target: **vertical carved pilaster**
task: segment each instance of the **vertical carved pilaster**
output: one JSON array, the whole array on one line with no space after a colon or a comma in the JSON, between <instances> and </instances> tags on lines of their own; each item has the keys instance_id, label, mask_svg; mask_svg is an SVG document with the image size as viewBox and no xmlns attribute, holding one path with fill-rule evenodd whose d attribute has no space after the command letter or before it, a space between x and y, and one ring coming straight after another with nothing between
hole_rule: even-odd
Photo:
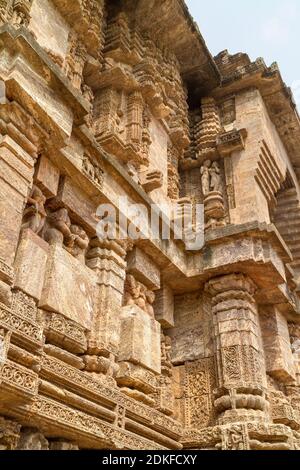
<instances>
[{"instance_id":1,"label":"vertical carved pilaster","mask_svg":"<svg viewBox=\"0 0 300 470\"><path fill-rule=\"evenodd\" d=\"M231 274L210 280L206 286L206 291L212 295L212 311L214 327L215 355L218 377L218 387L216 394L215 406L218 413L220 424L257 419L263 417L267 407L267 403L265 398L266 378L261 336L257 307L253 296L255 292L255 286L250 278L242 274Z\"/></svg>"},{"instance_id":2,"label":"vertical carved pilaster","mask_svg":"<svg viewBox=\"0 0 300 470\"><path fill-rule=\"evenodd\" d=\"M94 117L95 121L94 125L95 131L95 137L100 139L104 136L117 132L117 125L116 118L118 110L119 103L119 99L118 92L111 88L107 88L96 95L94 105Z\"/></svg>"},{"instance_id":3,"label":"vertical carved pilaster","mask_svg":"<svg viewBox=\"0 0 300 470\"><path fill-rule=\"evenodd\" d=\"M130 143L140 144L142 140L143 126L143 98L141 92L134 92L129 96L128 103L128 114L129 118L128 118L127 141Z\"/></svg>"},{"instance_id":4,"label":"vertical carved pilaster","mask_svg":"<svg viewBox=\"0 0 300 470\"><path fill-rule=\"evenodd\" d=\"M118 354L120 331L120 310L122 305L126 265L125 258L126 252L119 243L112 241L95 239L91 241L92 248L87 256L87 265L98 274L98 296L97 307L94 313L93 324L88 343L88 348L89 354L100 355L107 357Z\"/></svg>"}]
</instances>

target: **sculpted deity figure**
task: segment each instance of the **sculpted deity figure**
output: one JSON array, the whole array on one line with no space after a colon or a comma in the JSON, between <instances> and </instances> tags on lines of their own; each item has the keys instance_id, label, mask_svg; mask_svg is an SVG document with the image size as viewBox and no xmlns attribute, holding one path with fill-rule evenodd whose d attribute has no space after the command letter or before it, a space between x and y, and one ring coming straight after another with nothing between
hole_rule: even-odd
<instances>
[{"instance_id":1,"label":"sculpted deity figure","mask_svg":"<svg viewBox=\"0 0 300 470\"><path fill-rule=\"evenodd\" d=\"M212 165L210 160L206 160L203 164L201 171L201 177L202 189L204 197L208 196L210 192L222 192L222 182L220 168L218 163L213 161Z\"/></svg>"},{"instance_id":2,"label":"sculpted deity figure","mask_svg":"<svg viewBox=\"0 0 300 470\"><path fill-rule=\"evenodd\" d=\"M161 333L161 360L163 365L167 367L171 367L172 366L171 359L171 338Z\"/></svg>"},{"instance_id":3,"label":"sculpted deity figure","mask_svg":"<svg viewBox=\"0 0 300 470\"><path fill-rule=\"evenodd\" d=\"M62 246L64 242L68 245L74 240L75 236L71 232L70 228L71 224L67 209L61 208L47 216L47 226L45 227L44 238L48 243L53 244L58 244Z\"/></svg>"},{"instance_id":4,"label":"sculpted deity figure","mask_svg":"<svg viewBox=\"0 0 300 470\"><path fill-rule=\"evenodd\" d=\"M138 297L139 296L139 292L137 290L137 284L135 278L131 275L127 275L126 277L125 284L124 305L126 306L135 305L135 301Z\"/></svg>"},{"instance_id":5,"label":"sculpted deity figure","mask_svg":"<svg viewBox=\"0 0 300 470\"><path fill-rule=\"evenodd\" d=\"M218 192L222 192L222 184L221 177L220 168L217 162L214 162L210 170L210 186L212 191Z\"/></svg>"},{"instance_id":6,"label":"sculpted deity figure","mask_svg":"<svg viewBox=\"0 0 300 470\"><path fill-rule=\"evenodd\" d=\"M201 169L201 174L202 190L204 197L208 195L210 191L210 168L211 164L210 160L206 160L203 165Z\"/></svg>"},{"instance_id":7,"label":"sculpted deity figure","mask_svg":"<svg viewBox=\"0 0 300 470\"><path fill-rule=\"evenodd\" d=\"M84 230L80 226L76 225L70 225L70 229L72 236L67 247L69 252L77 259L83 264L85 264L85 256L89 243L89 238Z\"/></svg>"},{"instance_id":8,"label":"sculpted deity figure","mask_svg":"<svg viewBox=\"0 0 300 470\"><path fill-rule=\"evenodd\" d=\"M27 200L27 205L24 212L22 228L30 228L34 233L39 234L42 230L44 226L46 218L46 212L44 207L46 200L46 198L42 192L38 187L34 185L31 191Z\"/></svg>"},{"instance_id":9,"label":"sculpted deity figure","mask_svg":"<svg viewBox=\"0 0 300 470\"><path fill-rule=\"evenodd\" d=\"M87 154L85 154L83 158L83 169L85 172L90 178L94 179L95 175L95 169L91 162L91 161Z\"/></svg>"},{"instance_id":10,"label":"sculpted deity figure","mask_svg":"<svg viewBox=\"0 0 300 470\"><path fill-rule=\"evenodd\" d=\"M126 278L125 285L124 304L125 306L136 305L141 309L147 313L152 317L154 317L154 313L153 304L155 300L155 295L152 291L148 290L146 286L140 282L136 280L134 276L129 273Z\"/></svg>"}]
</instances>

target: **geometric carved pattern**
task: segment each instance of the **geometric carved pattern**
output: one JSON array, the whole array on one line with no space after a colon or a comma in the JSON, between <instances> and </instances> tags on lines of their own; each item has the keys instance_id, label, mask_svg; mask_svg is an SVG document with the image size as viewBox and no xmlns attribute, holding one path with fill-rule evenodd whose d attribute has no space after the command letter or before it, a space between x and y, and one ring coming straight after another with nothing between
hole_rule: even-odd
<instances>
[{"instance_id":1,"label":"geometric carved pattern","mask_svg":"<svg viewBox=\"0 0 300 470\"><path fill-rule=\"evenodd\" d=\"M42 344L42 336L43 338L42 329L39 325L25 317L18 315L14 311L9 309L4 305L0 303L0 326L7 329L12 331L18 342L25 342L30 345L34 348L40 348Z\"/></svg>"}]
</instances>

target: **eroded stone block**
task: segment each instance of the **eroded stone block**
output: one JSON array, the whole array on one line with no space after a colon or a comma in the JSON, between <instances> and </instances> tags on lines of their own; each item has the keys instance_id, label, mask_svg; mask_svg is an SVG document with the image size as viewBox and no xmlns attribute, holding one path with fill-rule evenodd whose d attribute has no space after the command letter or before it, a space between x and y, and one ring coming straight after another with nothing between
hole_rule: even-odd
<instances>
[{"instance_id":1,"label":"eroded stone block","mask_svg":"<svg viewBox=\"0 0 300 470\"><path fill-rule=\"evenodd\" d=\"M160 288L160 272L158 268L152 260L146 254L142 252L139 248L135 247L133 251L129 254L128 261L128 272L134 275L136 279L144 284L151 289L155 290Z\"/></svg>"},{"instance_id":2,"label":"eroded stone block","mask_svg":"<svg viewBox=\"0 0 300 470\"><path fill-rule=\"evenodd\" d=\"M47 243L29 229L25 229L22 233L17 253L15 264L16 276L15 287L21 290L38 301L41 297L49 247Z\"/></svg>"},{"instance_id":3,"label":"eroded stone block","mask_svg":"<svg viewBox=\"0 0 300 470\"><path fill-rule=\"evenodd\" d=\"M38 166L35 178L36 178L36 182L41 189L43 190L44 194L48 197L53 197L57 195L59 180L60 173L59 171L46 156L43 155L39 160Z\"/></svg>"},{"instance_id":4,"label":"eroded stone block","mask_svg":"<svg viewBox=\"0 0 300 470\"><path fill-rule=\"evenodd\" d=\"M121 319L121 329L120 346L119 361L126 361L131 362L134 364L140 365L157 373L160 373L161 369L160 324L137 306L130 306L122 308Z\"/></svg>"},{"instance_id":5,"label":"eroded stone block","mask_svg":"<svg viewBox=\"0 0 300 470\"><path fill-rule=\"evenodd\" d=\"M295 380L295 367L289 336L287 321L279 311L272 307L264 307L263 311L261 312L260 319L262 327L262 332L265 354L267 373L281 382L290 383Z\"/></svg>"},{"instance_id":6,"label":"eroded stone block","mask_svg":"<svg viewBox=\"0 0 300 470\"><path fill-rule=\"evenodd\" d=\"M155 302L154 304L155 318L159 321L163 328L170 328L174 327L174 297L172 289L168 285L164 284L162 288L155 293Z\"/></svg>"},{"instance_id":7,"label":"eroded stone block","mask_svg":"<svg viewBox=\"0 0 300 470\"><path fill-rule=\"evenodd\" d=\"M59 313L81 325L87 329L91 328L92 317L94 304L94 292L97 279L94 273L67 252L64 248L54 245L49 252L49 258L46 269L45 280L39 306L44 309Z\"/></svg>"}]
</instances>

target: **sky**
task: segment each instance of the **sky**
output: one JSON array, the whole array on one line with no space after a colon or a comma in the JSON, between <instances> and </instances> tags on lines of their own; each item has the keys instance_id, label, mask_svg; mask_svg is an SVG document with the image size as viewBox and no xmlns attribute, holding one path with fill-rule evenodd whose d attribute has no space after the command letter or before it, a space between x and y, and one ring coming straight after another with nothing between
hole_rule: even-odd
<instances>
[{"instance_id":1,"label":"sky","mask_svg":"<svg viewBox=\"0 0 300 470\"><path fill-rule=\"evenodd\" d=\"M292 89L299 109L300 105L300 0L186 0L189 10L197 23L211 53L215 55L226 48L230 53L247 52L253 61L259 57L263 57L267 65L277 62L284 80Z\"/></svg>"}]
</instances>

